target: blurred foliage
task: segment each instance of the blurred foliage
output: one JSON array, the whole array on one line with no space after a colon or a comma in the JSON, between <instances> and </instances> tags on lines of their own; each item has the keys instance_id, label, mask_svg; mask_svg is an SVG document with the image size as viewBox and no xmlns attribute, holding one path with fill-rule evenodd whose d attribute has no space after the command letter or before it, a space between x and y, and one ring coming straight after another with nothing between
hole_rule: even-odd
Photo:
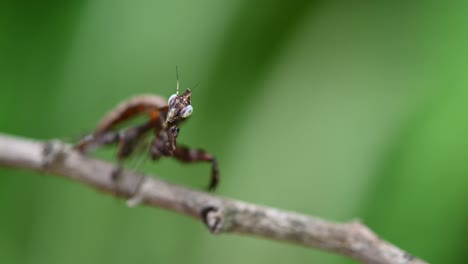
<instances>
[{"instance_id":1,"label":"blurred foliage","mask_svg":"<svg viewBox=\"0 0 468 264\"><path fill-rule=\"evenodd\" d=\"M342 3L335 1L67 1L11 1L0 2L0 131L40 139L59 138L73 142L92 129L101 116L122 99L141 93L173 94L175 87L175 66L179 65L182 87L193 87L194 116L182 128L179 140L189 145L207 149L219 158L222 179L218 194L319 216L338 221L360 218L384 238L433 263L467 263L466 239L468 168L468 87L467 5L462 1L387 1ZM355 263L341 256L265 240L227 235L211 236L200 223L166 211L142 207L128 210L123 202L72 182L28 172L0 169L0 263L236 263ZM184 166L167 159L157 163L147 162L139 169L163 176L168 180L197 188L205 185L209 176L209 166L205 164ZM114 161L115 148L95 154Z\"/></svg>"}]
</instances>

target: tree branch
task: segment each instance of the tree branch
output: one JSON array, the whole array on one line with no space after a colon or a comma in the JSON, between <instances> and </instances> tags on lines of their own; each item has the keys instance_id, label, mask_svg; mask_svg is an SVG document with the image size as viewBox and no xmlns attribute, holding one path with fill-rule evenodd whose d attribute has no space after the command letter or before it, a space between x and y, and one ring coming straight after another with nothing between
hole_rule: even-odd
<instances>
[{"instance_id":1,"label":"tree branch","mask_svg":"<svg viewBox=\"0 0 468 264\"><path fill-rule=\"evenodd\" d=\"M381 239L363 224L357 221L346 223L335 223L323 220L319 218L229 199L171 184L158 179L127 170L123 170L117 181L114 177L116 166L107 162L90 158L82 155L71 148L71 146L57 141L43 142L0 134L0 166L26 169L54 174L81 182L96 189L129 199L128 205L143 204L160 207L202 220L212 233L236 233L293 243L308 247L320 249L348 256L364 263L427 263L414 257L397 247Z\"/></svg>"}]
</instances>

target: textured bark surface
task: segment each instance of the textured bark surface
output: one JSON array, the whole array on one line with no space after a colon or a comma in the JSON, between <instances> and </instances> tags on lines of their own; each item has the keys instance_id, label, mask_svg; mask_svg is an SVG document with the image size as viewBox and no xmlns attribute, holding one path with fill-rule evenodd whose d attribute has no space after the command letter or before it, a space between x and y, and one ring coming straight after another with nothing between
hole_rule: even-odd
<instances>
[{"instance_id":1,"label":"textured bark surface","mask_svg":"<svg viewBox=\"0 0 468 264\"><path fill-rule=\"evenodd\" d=\"M346 223L335 223L315 217L225 198L211 194L171 184L154 177L150 177L124 169L117 182L113 177L116 168L113 164L84 156L72 149L70 145L57 141L44 142L0 134L0 166L17 168L43 172L79 181L93 188L128 199L128 206L143 204L163 208L193 217L202 221L212 233L236 233L298 244L303 246L320 249L348 256L364 263L426 263L392 244L381 239L363 224L357 221Z\"/></svg>"}]
</instances>

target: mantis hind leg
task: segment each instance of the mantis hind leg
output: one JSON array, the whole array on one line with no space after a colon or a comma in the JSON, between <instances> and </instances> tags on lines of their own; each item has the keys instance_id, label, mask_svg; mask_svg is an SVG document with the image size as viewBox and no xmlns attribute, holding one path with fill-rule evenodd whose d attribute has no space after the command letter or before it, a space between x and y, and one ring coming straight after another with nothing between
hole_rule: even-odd
<instances>
[{"instance_id":1,"label":"mantis hind leg","mask_svg":"<svg viewBox=\"0 0 468 264\"><path fill-rule=\"evenodd\" d=\"M79 142L74 147L79 151L85 153L92 151L102 146L110 145L118 143L118 149L119 147L118 156L119 159L124 159L130 155L140 139L150 130L151 130L153 126L152 122L147 122L141 125L119 131L108 131L103 133L97 134L91 134L85 137Z\"/></svg>"},{"instance_id":2,"label":"mantis hind leg","mask_svg":"<svg viewBox=\"0 0 468 264\"><path fill-rule=\"evenodd\" d=\"M111 177L115 182L119 179L123 166L122 167L123 160L129 156L133 151L142 137L149 131L153 128L152 122L147 122L141 125L120 131L108 131L104 133L96 135L89 135L82 139L75 147L78 150L84 153L91 151L99 147L107 145L118 144L118 165L115 171L112 173Z\"/></svg>"}]
</instances>

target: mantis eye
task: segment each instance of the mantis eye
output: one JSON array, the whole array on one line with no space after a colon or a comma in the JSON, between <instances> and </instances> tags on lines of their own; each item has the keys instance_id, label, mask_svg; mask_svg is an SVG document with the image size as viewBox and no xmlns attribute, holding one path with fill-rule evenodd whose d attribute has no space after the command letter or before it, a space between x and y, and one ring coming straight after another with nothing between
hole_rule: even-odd
<instances>
[{"instance_id":1,"label":"mantis eye","mask_svg":"<svg viewBox=\"0 0 468 264\"><path fill-rule=\"evenodd\" d=\"M171 105L173 101L174 101L177 96L177 94L174 94L170 96L168 100L168 104Z\"/></svg>"},{"instance_id":2,"label":"mantis eye","mask_svg":"<svg viewBox=\"0 0 468 264\"><path fill-rule=\"evenodd\" d=\"M184 108L182 110L181 114L182 118L186 118L190 116L191 115L193 111L193 107L190 105L189 105Z\"/></svg>"}]
</instances>

